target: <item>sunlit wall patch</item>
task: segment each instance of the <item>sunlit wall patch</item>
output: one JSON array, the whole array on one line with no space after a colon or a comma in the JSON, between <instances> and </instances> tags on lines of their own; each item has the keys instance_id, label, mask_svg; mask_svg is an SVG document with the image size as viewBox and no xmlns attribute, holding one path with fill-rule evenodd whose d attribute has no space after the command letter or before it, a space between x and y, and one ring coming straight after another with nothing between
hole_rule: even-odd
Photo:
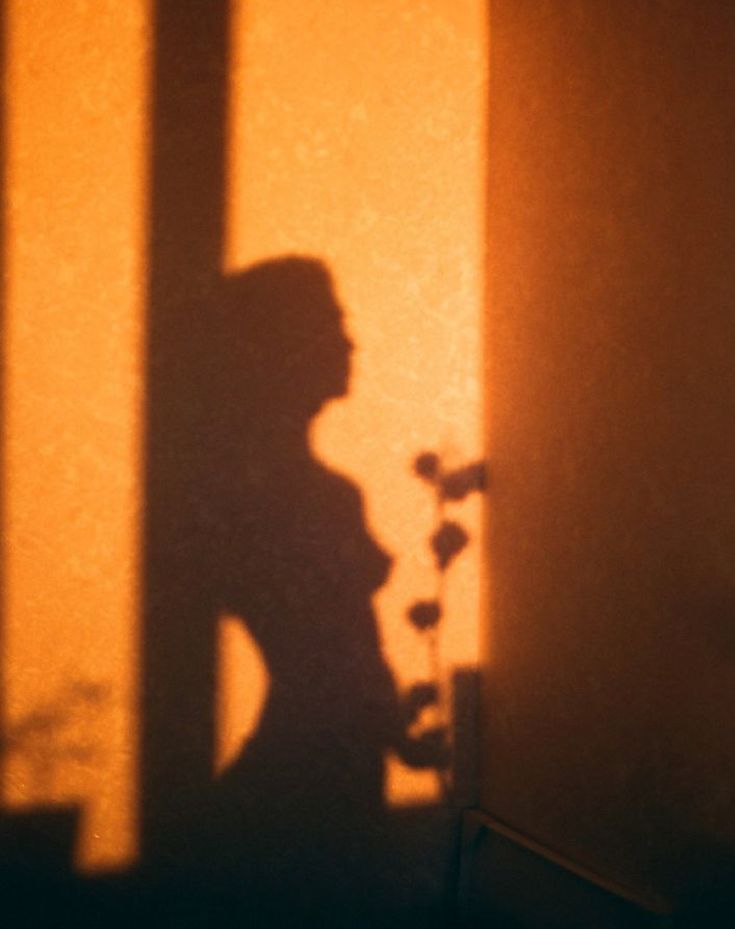
<instances>
[{"instance_id":1,"label":"sunlit wall patch","mask_svg":"<svg viewBox=\"0 0 735 929\"><path fill-rule=\"evenodd\" d=\"M145 0L116 5L27 3L11 0L5 5L6 195L4 259L7 269L4 345L3 527L2 712L2 798L6 814L19 822L24 815L58 838L59 867L95 871L127 867L137 855L137 714L142 316L144 299L147 83L149 8Z\"/></svg>"},{"instance_id":2,"label":"sunlit wall patch","mask_svg":"<svg viewBox=\"0 0 735 929\"><path fill-rule=\"evenodd\" d=\"M318 256L332 272L354 349L349 393L325 407L311 429L313 455L361 487L369 532L394 560L389 579L375 594L383 650L404 694L428 682L437 685L439 704L423 709L415 726L452 726L453 680L459 671L476 666L480 599L480 494L445 500L445 521L461 526L467 541L442 577L442 616L430 631L410 619L414 605L437 597L437 565L431 539L438 532L436 495L415 472L416 456L433 451L446 473L454 473L483 458L482 407L487 39L486 4L477 0L408 0L387 4L274 3L260 0L232 4L225 277L234 277L258 260L296 253ZM385 791L388 804L432 803L448 795L450 775L407 767L388 752Z\"/></svg>"}]
</instances>

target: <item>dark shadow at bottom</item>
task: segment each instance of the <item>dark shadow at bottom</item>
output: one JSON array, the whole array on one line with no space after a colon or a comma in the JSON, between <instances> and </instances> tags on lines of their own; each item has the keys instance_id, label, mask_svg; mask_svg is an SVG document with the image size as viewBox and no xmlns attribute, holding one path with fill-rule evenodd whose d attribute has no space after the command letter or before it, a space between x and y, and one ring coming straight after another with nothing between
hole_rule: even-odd
<instances>
[{"instance_id":1,"label":"dark shadow at bottom","mask_svg":"<svg viewBox=\"0 0 735 929\"><path fill-rule=\"evenodd\" d=\"M194 843L182 849L178 863L169 869L141 870L118 876L80 877L69 866L78 810L66 809L5 816L2 824L3 866L0 878L0 925L15 929L71 926L150 927L254 927L354 927L360 929L387 926L428 928L452 925L452 900L446 843L457 843L457 814L445 808L426 807L387 812L382 823L374 823L369 835L345 837L343 847L335 849L332 829L329 848L314 846L320 836L291 836L292 843L277 848L273 836L244 838L205 852Z\"/></svg>"}]
</instances>

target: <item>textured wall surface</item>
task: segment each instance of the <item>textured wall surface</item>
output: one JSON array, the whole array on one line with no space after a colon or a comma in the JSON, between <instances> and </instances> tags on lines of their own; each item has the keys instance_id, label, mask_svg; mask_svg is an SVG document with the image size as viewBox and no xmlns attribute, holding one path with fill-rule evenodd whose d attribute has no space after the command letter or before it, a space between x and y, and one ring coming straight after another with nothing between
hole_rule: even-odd
<instances>
[{"instance_id":1,"label":"textured wall surface","mask_svg":"<svg viewBox=\"0 0 735 929\"><path fill-rule=\"evenodd\" d=\"M7 3L6 243L7 278L4 483L6 593L2 628L3 796L8 808L79 803L83 816L74 862L84 871L121 867L135 861L141 844L160 842L167 827L199 816L202 783L227 770L258 726L269 693L282 686L253 634L246 601L215 602L203 562L216 547L196 523L217 492L249 509L242 481L266 461L244 436L213 432L218 422L243 422L241 396L216 394L227 348L216 315L254 262L300 252L328 267L353 351L348 385L310 423L304 470L355 492L352 531L392 565L363 596L367 616L373 592L375 653L390 668L400 693L431 679L439 686L440 704L426 710L413 731L450 721L453 677L476 668L480 599L480 496L448 500L442 514L464 526L469 543L440 580L430 542L439 520L434 489L413 470L417 454L436 451L448 473L482 457L482 345L487 24L482 0L410 0L370 3L272 2L29 2ZM449 785L433 765L406 765L390 754L380 800L386 810L443 806ZM277 516L251 535L233 518L228 572L269 544L279 553L269 585L315 568L296 535L273 540ZM438 597L444 612L435 634L418 631L406 615L413 603ZM330 498L304 518L304 537L320 519L329 540ZM236 443L249 450L233 471L215 470ZM325 673L315 689L331 696L335 674ZM261 409L255 434L273 412L272 397ZM323 357L307 343L317 381ZM287 370L288 358L275 357L270 368ZM346 566L349 553L335 551L335 565Z\"/></svg>"},{"instance_id":2,"label":"textured wall surface","mask_svg":"<svg viewBox=\"0 0 735 929\"><path fill-rule=\"evenodd\" d=\"M436 525L432 491L413 472L413 460L421 451L437 451L450 469L482 455L481 332L483 289L486 51L485 5L480 0L326 4L322 3L238 2L234 9L225 263L229 275L262 258L296 251L317 256L332 270L348 333L356 344L349 395L325 409L313 428L312 441L318 456L362 487L372 536L395 558L390 578L376 595L385 652L404 686L433 675L428 649L405 616L414 600L436 596L436 572L428 540ZM451 514L465 524L474 543L447 572L446 615L438 633L445 684L455 668L476 665L479 604L479 500L473 497L455 505ZM436 799L438 786L432 776L391 767L391 787L396 802Z\"/></svg>"},{"instance_id":3,"label":"textured wall surface","mask_svg":"<svg viewBox=\"0 0 735 929\"><path fill-rule=\"evenodd\" d=\"M6 271L4 439L4 624L1 635L4 751L3 798L9 806L31 808L40 803L85 803L77 862L95 868L125 862L135 856L138 602L141 356L144 295L146 72L149 30L144 3L51 3L40 0L6 5Z\"/></svg>"},{"instance_id":4,"label":"textured wall surface","mask_svg":"<svg viewBox=\"0 0 735 929\"><path fill-rule=\"evenodd\" d=\"M734 380L735 323L733 121L735 18L731 5L717 2L609 3L598 0L524 3L494 0L491 17L490 210L489 424L494 483L490 510L492 619L487 641L484 806L498 817L590 867L638 886L686 893L735 840L733 704L735 693L733 610L735 605Z\"/></svg>"}]
</instances>

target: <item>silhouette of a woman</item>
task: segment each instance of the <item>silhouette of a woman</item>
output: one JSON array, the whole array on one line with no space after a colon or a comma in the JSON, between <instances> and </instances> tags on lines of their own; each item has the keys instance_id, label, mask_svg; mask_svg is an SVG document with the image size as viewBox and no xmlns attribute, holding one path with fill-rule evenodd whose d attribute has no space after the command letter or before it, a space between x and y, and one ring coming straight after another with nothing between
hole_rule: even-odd
<instances>
[{"instance_id":1,"label":"silhouette of a woman","mask_svg":"<svg viewBox=\"0 0 735 929\"><path fill-rule=\"evenodd\" d=\"M217 458L211 469L211 537L218 609L240 616L262 651L270 679L267 701L256 733L218 783L219 803L233 836L247 836L245 853L265 863L259 871L260 890L269 881L307 899L325 893L325 885L349 887L349 869L364 869L369 836L376 835L383 815L383 757L389 747L414 766L436 766L443 760L437 733L418 741L405 735L410 715L401 705L381 650L371 596L387 579L392 561L367 532L359 489L314 457L309 444L309 424L327 401L347 394L353 346L343 330L342 315L327 268L316 259L286 256L253 266L234 282L217 329L226 336L221 347Z\"/></svg>"}]
</instances>

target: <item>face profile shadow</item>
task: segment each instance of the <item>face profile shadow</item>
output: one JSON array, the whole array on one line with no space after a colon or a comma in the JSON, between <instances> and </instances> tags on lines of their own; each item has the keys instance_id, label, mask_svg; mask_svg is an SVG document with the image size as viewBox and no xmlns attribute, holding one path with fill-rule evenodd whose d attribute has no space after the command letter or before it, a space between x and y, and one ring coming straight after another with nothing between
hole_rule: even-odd
<instances>
[{"instance_id":1,"label":"face profile shadow","mask_svg":"<svg viewBox=\"0 0 735 929\"><path fill-rule=\"evenodd\" d=\"M383 798L384 753L390 748L414 767L440 767L447 754L437 733L418 739L406 735L412 718L433 696L401 702L381 648L371 597L387 581L392 559L368 533L359 488L315 457L308 441L311 422L327 402L348 393L353 344L344 331L343 314L327 267L315 258L288 256L256 264L229 282L206 324L215 341L204 399L211 412L202 440L207 464L200 525L207 539L206 583L211 593L213 615L237 615L261 651L271 683L258 727L239 755L215 783L208 801L203 849L220 881L225 873L258 910L260 921L293 925L323 923L362 925L370 906L381 905L376 888L398 866L391 851L390 825Z\"/></svg>"}]
</instances>

